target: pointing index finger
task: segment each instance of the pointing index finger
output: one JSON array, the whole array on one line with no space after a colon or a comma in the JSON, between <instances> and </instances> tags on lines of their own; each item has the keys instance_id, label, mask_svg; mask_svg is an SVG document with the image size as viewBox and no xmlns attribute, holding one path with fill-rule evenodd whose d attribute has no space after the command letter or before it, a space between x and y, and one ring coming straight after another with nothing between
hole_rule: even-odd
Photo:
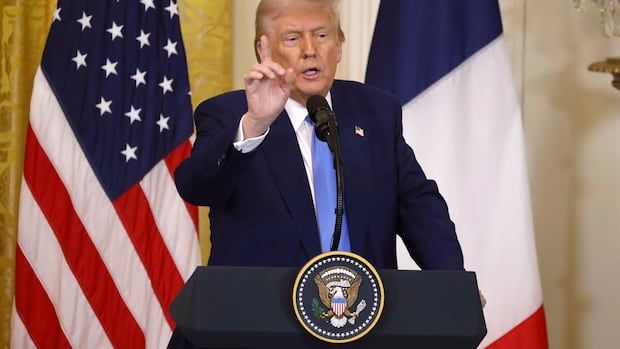
<instances>
[{"instance_id":1,"label":"pointing index finger","mask_svg":"<svg viewBox=\"0 0 620 349\"><path fill-rule=\"evenodd\" d=\"M269 60L271 59L271 49L270 44L266 36L262 35L260 38L259 50L260 56L262 61Z\"/></svg>"}]
</instances>

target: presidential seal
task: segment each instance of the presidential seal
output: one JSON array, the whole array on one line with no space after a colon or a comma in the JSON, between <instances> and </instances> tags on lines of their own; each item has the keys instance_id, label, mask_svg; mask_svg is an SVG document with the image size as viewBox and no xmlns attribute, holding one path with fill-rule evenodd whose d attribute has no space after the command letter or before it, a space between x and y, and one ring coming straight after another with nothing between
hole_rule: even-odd
<instances>
[{"instance_id":1,"label":"presidential seal","mask_svg":"<svg viewBox=\"0 0 620 349\"><path fill-rule=\"evenodd\" d=\"M316 337L324 341L332 343L344 343L354 341L364 336L375 326L382 312L384 301L384 292L381 280L376 270L363 258L350 252L334 251L319 255L306 264L299 272L293 288L293 304L295 313L303 328Z\"/></svg>"}]
</instances>

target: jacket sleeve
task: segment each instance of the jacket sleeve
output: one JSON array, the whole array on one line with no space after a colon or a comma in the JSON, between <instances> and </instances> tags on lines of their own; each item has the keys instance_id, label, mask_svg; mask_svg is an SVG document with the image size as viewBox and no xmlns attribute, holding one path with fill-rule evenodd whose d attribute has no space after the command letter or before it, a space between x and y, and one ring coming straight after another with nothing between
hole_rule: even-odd
<instances>
[{"instance_id":1,"label":"jacket sleeve","mask_svg":"<svg viewBox=\"0 0 620 349\"><path fill-rule=\"evenodd\" d=\"M227 201L235 189L239 176L247 162L257 152L241 153L232 146L243 111L239 106L239 98L231 98L235 95L224 95L206 101L200 104L196 110L194 117L196 129L196 137L190 157L184 160L175 171L175 181L178 191L183 199L195 205L210 206Z\"/></svg>"},{"instance_id":2,"label":"jacket sleeve","mask_svg":"<svg viewBox=\"0 0 620 349\"><path fill-rule=\"evenodd\" d=\"M433 180L427 179L410 146L406 143L402 133L402 112L399 104L393 114L397 116L395 122L396 159L398 171L398 224L399 232L411 256L422 269L463 270L463 257L460 245L457 238L454 225L449 216L447 204L439 192L437 185Z\"/></svg>"}]
</instances>

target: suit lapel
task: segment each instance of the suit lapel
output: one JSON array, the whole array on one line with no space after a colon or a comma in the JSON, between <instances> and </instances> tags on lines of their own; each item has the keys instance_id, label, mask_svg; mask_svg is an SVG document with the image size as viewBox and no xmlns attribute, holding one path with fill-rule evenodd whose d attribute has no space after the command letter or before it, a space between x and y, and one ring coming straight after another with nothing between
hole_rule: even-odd
<instances>
[{"instance_id":1,"label":"suit lapel","mask_svg":"<svg viewBox=\"0 0 620 349\"><path fill-rule=\"evenodd\" d=\"M319 235L310 190L301 153L298 146L296 136L287 114L284 110L270 127L269 133L262 144L261 149L268 163L283 199L292 218L305 250L310 258L321 253Z\"/></svg>"},{"instance_id":2,"label":"suit lapel","mask_svg":"<svg viewBox=\"0 0 620 349\"><path fill-rule=\"evenodd\" d=\"M369 189L371 184L370 157L370 150L367 134L361 135L355 132L356 126L362 129L364 134L370 131L367 127L366 116L360 109L355 107L359 102L341 90L337 80L331 90L333 110L339 125L339 129L343 160L345 185L345 211L347 215L352 252L361 253L365 242L368 228L368 220L370 201Z\"/></svg>"}]
</instances>

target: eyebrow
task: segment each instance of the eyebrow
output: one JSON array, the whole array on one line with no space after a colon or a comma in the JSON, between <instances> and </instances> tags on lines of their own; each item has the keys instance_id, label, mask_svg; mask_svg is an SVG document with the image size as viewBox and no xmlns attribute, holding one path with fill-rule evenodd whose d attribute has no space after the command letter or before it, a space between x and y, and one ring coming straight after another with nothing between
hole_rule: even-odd
<instances>
[{"instance_id":1,"label":"eyebrow","mask_svg":"<svg viewBox=\"0 0 620 349\"><path fill-rule=\"evenodd\" d=\"M285 34L298 33L303 32L303 29L298 27L288 27L290 28L285 28L282 32L282 34L287 35ZM319 27L311 29L310 31L313 32L321 31L325 30L329 30L329 27L327 26L319 26Z\"/></svg>"},{"instance_id":2,"label":"eyebrow","mask_svg":"<svg viewBox=\"0 0 620 349\"><path fill-rule=\"evenodd\" d=\"M282 33L283 35L295 33L299 33L303 31L299 28L288 28L282 31Z\"/></svg>"}]
</instances>

